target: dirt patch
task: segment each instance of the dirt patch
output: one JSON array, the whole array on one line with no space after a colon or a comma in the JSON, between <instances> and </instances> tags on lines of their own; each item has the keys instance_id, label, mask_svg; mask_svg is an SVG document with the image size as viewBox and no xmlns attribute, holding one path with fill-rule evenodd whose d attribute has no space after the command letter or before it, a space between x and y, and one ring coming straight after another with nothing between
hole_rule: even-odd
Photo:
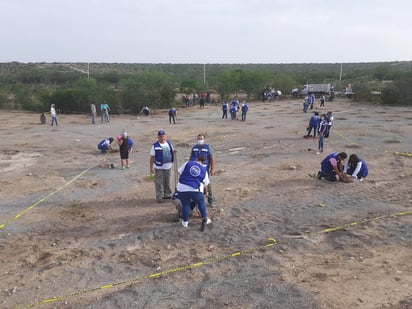
<instances>
[{"instance_id":1,"label":"dirt patch","mask_svg":"<svg viewBox=\"0 0 412 309\"><path fill-rule=\"evenodd\" d=\"M88 117L76 115L59 115L59 127L37 125L38 114L2 112L0 133L7 138L0 139L0 221L1 279L0 286L0 305L3 309L31 305L46 308L377 308L412 308L412 302L412 210L411 179L412 111L404 108L390 108L338 99L327 103L327 110L333 110L336 120L325 146L325 155L336 150L359 154L368 163L370 174L364 182L347 184L314 179L324 156L316 155L317 140L303 139L311 113L303 114L301 100L286 100L274 103L250 102L247 121L221 119L220 106L208 106L201 110L195 107L178 110L178 123L170 126L166 110L150 117L112 116L110 124L92 125ZM156 204L153 183L149 176L149 151L159 129L164 129L177 150L178 166L185 161L198 133L205 132L207 141L216 149L217 171L212 181L217 207L207 210L213 222L204 233L199 232L200 218L195 214L190 220L189 228L185 229L177 221L172 203ZM131 169L119 170L119 152L101 156L95 147L103 137L118 135L124 127L137 144L131 156Z\"/></svg>"}]
</instances>

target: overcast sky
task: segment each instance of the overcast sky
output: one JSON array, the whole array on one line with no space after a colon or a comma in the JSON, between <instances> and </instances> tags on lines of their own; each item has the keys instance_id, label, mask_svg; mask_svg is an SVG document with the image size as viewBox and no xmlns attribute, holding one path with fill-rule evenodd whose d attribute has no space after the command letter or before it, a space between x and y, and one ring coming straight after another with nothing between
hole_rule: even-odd
<instances>
[{"instance_id":1,"label":"overcast sky","mask_svg":"<svg viewBox=\"0 0 412 309\"><path fill-rule=\"evenodd\" d=\"M343 1L331 0L0 0L0 29L1 39L0 62L81 62L136 63L338 63L359 62L412 61L412 0L347 0Z\"/></svg>"}]
</instances>

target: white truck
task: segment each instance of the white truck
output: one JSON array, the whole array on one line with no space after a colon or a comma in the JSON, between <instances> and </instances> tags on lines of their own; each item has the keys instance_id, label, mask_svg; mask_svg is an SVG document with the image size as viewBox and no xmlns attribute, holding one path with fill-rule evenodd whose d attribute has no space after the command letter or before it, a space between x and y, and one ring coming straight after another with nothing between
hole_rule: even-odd
<instances>
[{"instance_id":1,"label":"white truck","mask_svg":"<svg viewBox=\"0 0 412 309\"><path fill-rule=\"evenodd\" d=\"M301 96L306 96L311 93L314 93L316 97L320 97L322 95L326 95L328 96L333 95L334 91L334 87L329 84L305 84L302 89L296 88L292 89L292 95L296 97Z\"/></svg>"}]
</instances>

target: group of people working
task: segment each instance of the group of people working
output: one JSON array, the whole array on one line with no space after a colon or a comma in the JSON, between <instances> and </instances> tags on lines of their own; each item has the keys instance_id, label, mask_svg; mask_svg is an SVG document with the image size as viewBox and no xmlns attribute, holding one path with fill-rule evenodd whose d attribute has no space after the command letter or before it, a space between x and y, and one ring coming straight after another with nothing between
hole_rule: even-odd
<instances>
[{"instance_id":1,"label":"group of people working","mask_svg":"<svg viewBox=\"0 0 412 309\"><path fill-rule=\"evenodd\" d=\"M323 153L324 147L324 140L329 138L330 133L333 123L334 119L332 111L328 111L327 114L323 114L319 117L319 112L315 111L311 117L307 129L307 133L303 138L311 138L316 139L318 135L318 150L317 154ZM311 134L313 130L313 135Z\"/></svg>"},{"instance_id":2,"label":"group of people working","mask_svg":"<svg viewBox=\"0 0 412 309\"><path fill-rule=\"evenodd\" d=\"M202 218L201 231L205 230L206 225L212 221L207 216L205 196L209 207L215 207L214 202L210 178L214 173L215 157L213 148L205 142L205 134L198 134L196 143L191 149L189 160L177 169L179 176L174 193L172 187L172 168L176 161L176 152L170 140L168 139L164 130L159 130L157 134L157 141L151 145L149 164L149 173L154 176L155 192L156 202L161 203L165 200L172 200L176 207L178 215L182 218L182 223L183 227L188 227L189 218L194 207L198 210ZM119 147L121 162L121 169L129 168L129 154L132 150L133 142L124 129L121 134L115 139ZM112 150L112 144L115 140L112 136L102 140L97 147L103 155Z\"/></svg>"},{"instance_id":3,"label":"group of people working","mask_svg":"<svg viewBox=\"0 0 412 309\"><path fill-rule=\"evenodd\" d=\"M176 151L171 142L167 138L164 130L158 131L158 140L152 145L150 153L149 168L150 174L154 174L156 200L159 204L164 200L172 199L181 218L183 227L188 227L190 214L195 206L202 216L201 231L205 231L205 226L211 222L207 215L205 197L207 199L209 207L215 207L210 180L210 176L214 175L214 168L215 160L213 148L205 142L205 134L198 134L196 143L191 149L189 160L177 169L179 176L174 193L172 192L171 179L172 168L176 158Z\"/></svg>"},{"instance_id":4,"label":"group of people working","mask_svg":"<svg viewBox=\"0 0 412 309\"><path fill-rule=\"evenodd\" d=\"M335 152L328 155L322 160L321 164L321 168L317 175L317 178L320 179L324 178L330 181L339 181L346 182L363 181L363 179L367 177L368 173L368 168L364 160L355 154L351 154L347 162L344 161L347 159L347 154L344 152Z\"/></svg>"},{"instance_id":5,"label":"group of people working","mask_svg":"<svg viewBox=\"0 0 412 309\"><path fill-rule=\"evenodd\" d=\"M244 121L246 120L247 113L249 109L248 103L245 101L242 102L241 107L239 101L236 97L231 102L230 107L229 104L225 101L223 102L222 107L222 119L227 119L228 110L231 116L231 120L236 120L237 118L237 113L240 108L241 112L241 120Z\"/></svg>"},{"instance_id":6,"label":"group of people working","mask_svg":"<svg viewBox=\"0 0 412 309\"><path fill-rule=\"evenodd\" d=\"M122 130L121 134L116 137L116 142L119 148L120 157L121 161L121 166L119 167L123 170L129 168L130 168L129 159L129 153L133 151L134 142L128 135L127 130ZM107 153L107 152L112 151L112 144L114 141L114 137L105 138L98 143L97 147L103 155Z\"/></svg>"}]
</instances>

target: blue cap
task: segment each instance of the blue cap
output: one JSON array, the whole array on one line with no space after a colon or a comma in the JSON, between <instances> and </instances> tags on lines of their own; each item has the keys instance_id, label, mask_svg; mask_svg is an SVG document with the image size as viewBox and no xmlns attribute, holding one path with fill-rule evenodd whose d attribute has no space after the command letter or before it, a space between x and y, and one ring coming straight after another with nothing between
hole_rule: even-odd
<instances>
[{"instance_id":1,"label":"blue cap","mask_svg":"<svg viewBox=\"0 0 412 309\"><path fill-rule=\"evenodd\" d=\"M158 136L166 135L165 131L164 130L160 130L159 132L158 130Z\"/></svg>"}]
</instances>

